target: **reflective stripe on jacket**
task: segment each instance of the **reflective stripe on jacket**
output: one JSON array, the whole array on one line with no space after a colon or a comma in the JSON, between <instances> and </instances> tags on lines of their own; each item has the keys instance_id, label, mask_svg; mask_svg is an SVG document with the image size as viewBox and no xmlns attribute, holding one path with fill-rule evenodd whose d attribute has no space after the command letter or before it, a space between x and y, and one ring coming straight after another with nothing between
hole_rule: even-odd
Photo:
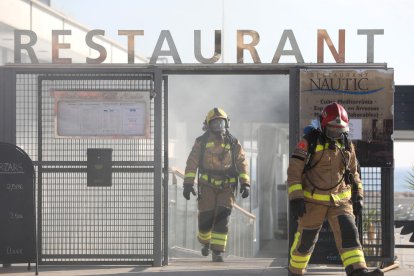
<instances>
[{"instance_id":1,"label":"reflective stripe on jacket","mask_svg":"<svg viewBox=\"0 0 414 276\"><path fill-rule=\"evenodd\" d=\"M203 159L203 166L206 171L210 170L211 171L222 172L224 173L214 174L200 173L200 182L207 182L215 185L219 185L227 183L236 183L236 176L226 176L225 172L230 170L232 163L231 145L224 142L224 137L218 138L214 134L210 134L205 144L205 147ZM194 144L191 152L187 160L184 183L194 183L197 171L200 166L199 162L201 153L201 148L204 143L197 139ZM235 156L235 161L238 171L239 182L241 183L250 184L250 178L249 178L247 162L245 158L244 150L238 141L234 146Z\"/></svg>"}]
</instances>

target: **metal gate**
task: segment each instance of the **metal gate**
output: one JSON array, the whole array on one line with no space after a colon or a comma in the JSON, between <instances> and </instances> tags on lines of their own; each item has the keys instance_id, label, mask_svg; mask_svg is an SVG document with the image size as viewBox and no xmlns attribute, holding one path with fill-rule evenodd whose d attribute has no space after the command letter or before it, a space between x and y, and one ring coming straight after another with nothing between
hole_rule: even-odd
<instances>
[{"instance_id":1,"label":"metal gate","mask_svg":"<svg viewBox=\"0 0 414 276\"><path fill-rule=\"evenodd\" d=\"M40 263L56 264L75 263L88 264L133 263L160 266L167 261L167 249L163 233L164 223L163 197L168 194L163 190L168 180L168 172L163 175L163 169L168 168L167 159L167 124L165 119L167 106L166 83L159 70L153 70L126 68L99 68L60 69L10 68L1 75L12 77L15 89L16 117L15 144L24 149L35 162L37 171L38 225L38 238ZM57 106L54 90L69 96L80 92L86 98L92 93L104 96L110 93L135 95L135 93L149 97L147 136L138 138L124 137L72 137L56 135ZM112 183L108 186L89 186L87 182L87 150L92 149L112 149L111 171ZM83 120L90 120L87 115Z\"/></svg>"}]
</instances>

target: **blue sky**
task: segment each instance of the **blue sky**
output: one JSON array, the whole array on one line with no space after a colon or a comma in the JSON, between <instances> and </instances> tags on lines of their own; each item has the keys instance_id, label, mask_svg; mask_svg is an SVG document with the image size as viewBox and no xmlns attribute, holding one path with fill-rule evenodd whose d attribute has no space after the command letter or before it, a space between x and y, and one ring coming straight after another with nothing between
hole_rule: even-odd
<instances>
[{"instance_id":1,"label":"blue sky","mask_svg":"<svg viewBox=\"0 0 414 276\"><path fill-rule=\"evenodd\" d=\"M305 62L316 63L316 29L326 29L336 46L338 39L338 29L346 29L346 63L366 63L366 36L357 35L357 29L384 29L384 35L375 37L375 51L374 62L386 63L395 70L395 84L400 85L414 84L413 75L414 54L412 48L414 44L414 36L412 28L414 24L414 0L396 0L392 1L380 0L351 0L343 1L321 0L306 1L300 0L279 1L271 0L212 0L206 1L184 0L154 0L150 1L136 0L51 0L52 6L90 28L104 29L107 36L126 46L126 37L117 35L119 29L137 29L146 31L144 36L136 39L134 50L146 56L151 56L161 30L170 30L183 63L195 63L193 52L193 31L198 29L202 31L202 48L208 56L212 52L214 30L223 28L224 46L223 54L225 62L236 63L236 30L241 29L256 30L260 35L260 42L257 49L263 63L270 63L278 44L283 30L292 29ZM395 168L408 168L414 164L414 142L400 142L395 144ZM334 62L328 51L325 55L325 62ZM280 60L281 63L296 62L286 57Z\"/></svg>"}]
</instances>

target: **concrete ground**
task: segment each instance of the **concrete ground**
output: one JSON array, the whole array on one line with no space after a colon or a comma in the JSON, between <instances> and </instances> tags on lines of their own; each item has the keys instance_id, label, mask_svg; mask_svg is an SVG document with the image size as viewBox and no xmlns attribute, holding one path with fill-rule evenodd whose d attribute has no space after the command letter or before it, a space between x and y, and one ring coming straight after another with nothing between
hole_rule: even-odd
<instances>
[{"instance_id":1,"label":"concrete ground","mask_svg":"<svg viewBox=\"0 0 414 276\"><path fill-rule=\"evenodd\" d=\"M287 272L286 268L287 262L287 241L281 240L270 240L265 243L256 258L244 258L231 256L227 256L224 263L211 263L211 257L201 257L199 251L182 251L172 250L170 253L170 260L168 265L163 267L135 266L130 265L120 266L82 266L78 265L66 266L39 266L39 275L44 276L88 276L107 275L111 276L120 275L177 276L223 276L227 275L254 276L287 276ZM395 253L400 263L401 267L390 271L385 274L387 276L414 276L414 267L413 262L414 258L414 249L397 249ZM309 265L308 272L306 275L319 276L346 276L344 269L340 266ZM30 271L27 270L27 265L21 264L14 264L8 268L0 268L0 275L8 275L18 276L35 275L35 269L33 265Z\"/></svg>"},{"instance_id":2,"label":"concrete ground","mask_svg":"<svg viewBox=\"0 0 414 276\"><path fill-rule=\"evenodd\" d=\"M120 275L135 275L162 276L166 275L177 276L190 276L194 275L213 276L231 275L252 276L283 276L287 275L287 271L285 267L286 259L258 258L237 258L227 258L224 263L212 263L210 258L201 258L171 259L169 266L159 267L125 266L39 266L39 275L46 276L53 276L57 275L62 276L111 275L111 276ZM330 275L333 276L346 276L343 268L339 267L317 266L310 266L307 275L320 276ZM0 268L0 275L6 275L23 276L35 274L35 269L28 271L26 265L13 265L12 267L6 268ZM399 268L386 273L387 276L414 276L414 269L403 268Z\"/></svg>"}]
</instances>

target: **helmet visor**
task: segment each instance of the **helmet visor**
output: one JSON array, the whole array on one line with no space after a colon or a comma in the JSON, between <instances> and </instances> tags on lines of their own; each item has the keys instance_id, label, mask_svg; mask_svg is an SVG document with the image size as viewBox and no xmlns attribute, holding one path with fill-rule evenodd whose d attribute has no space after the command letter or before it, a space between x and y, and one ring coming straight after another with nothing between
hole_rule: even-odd
<instances>
[{"instance_id":1,"label":"helmet visor","mask_svg":"<svg viewBox=\"0 0 414 276\"><path fill-rule=\"evenodd\" d=\"M211 120L209 126L211 131L215 133L224 133L226 124L225 119L221 118L219 118Z\"/></svg>"},{"instance_id":2,"label":"helmet visor","mask_svg":"<svg viewBox=\"0 0 414 276\"><path fill-rule=\"evenodd\" d=\"M345 133L349 132L349 128L348 126L344 127L338 127L327 125L325 129L325 135L329 138L335 140L340 139L344 133Z\"/></svg>"}]
</instances>

